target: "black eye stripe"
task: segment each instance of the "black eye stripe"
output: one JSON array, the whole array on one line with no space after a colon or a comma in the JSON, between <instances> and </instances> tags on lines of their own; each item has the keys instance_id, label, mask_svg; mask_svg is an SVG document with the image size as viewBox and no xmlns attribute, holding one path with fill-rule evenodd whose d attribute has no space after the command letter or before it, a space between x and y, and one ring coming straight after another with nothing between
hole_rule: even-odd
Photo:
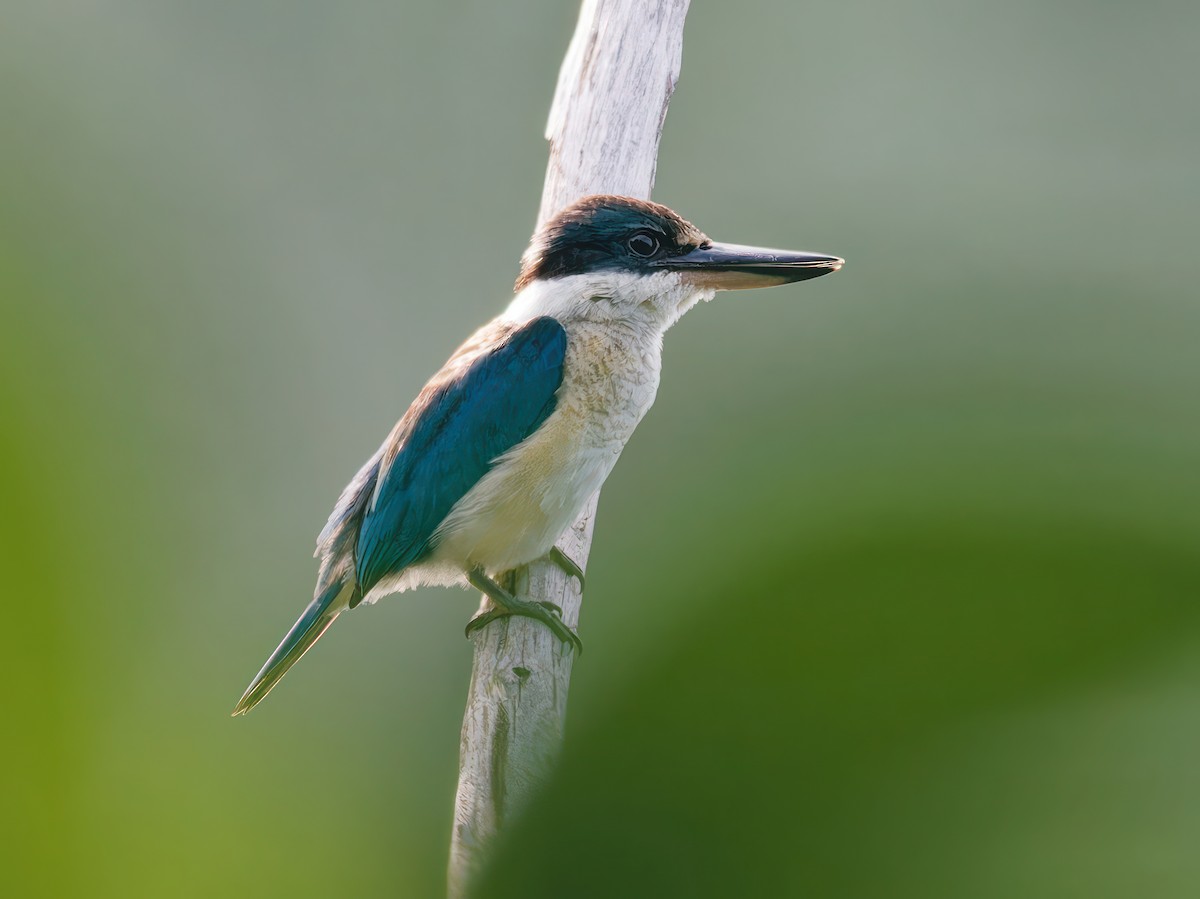
<instances>
[{"instance_id":1,"label":"black eye stripe","mask_svg":"<svg viewBox=\"0 0 1200 899\"><path fill-rule=\"evenodd\" d=\"M597 196L585 198L563 210L539 229L522 259L522 269L515 286L519 292L535 280L556 278L596 271L642 271L656 259L691 249L704 239L704 235L669 209L650 202L615 196Z\"/></svg>"}]
</instances>

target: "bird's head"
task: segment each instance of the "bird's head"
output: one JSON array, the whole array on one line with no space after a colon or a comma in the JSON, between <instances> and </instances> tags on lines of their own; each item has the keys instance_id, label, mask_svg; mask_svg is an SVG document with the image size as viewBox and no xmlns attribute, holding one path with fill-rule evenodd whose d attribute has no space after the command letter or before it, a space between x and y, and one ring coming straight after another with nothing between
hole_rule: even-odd
<instances>
[{"instance_id":1,"label":"bird's head","mask_svg":"<svg viewBox=\"0 0 1200 899\"><path fill-rule=\"evenodd\" d=\"M701 300L711 299L716 291L774 286L817 277L840 269L843 259L829 255L717 243L672 210L652 202L609 194L585 197L555 215L536 232L522 258L522 268L515 286L517 298L513 305L525 314L550 315L563 320L619 321L665 330Z\"/></svg>"}]
</instances>

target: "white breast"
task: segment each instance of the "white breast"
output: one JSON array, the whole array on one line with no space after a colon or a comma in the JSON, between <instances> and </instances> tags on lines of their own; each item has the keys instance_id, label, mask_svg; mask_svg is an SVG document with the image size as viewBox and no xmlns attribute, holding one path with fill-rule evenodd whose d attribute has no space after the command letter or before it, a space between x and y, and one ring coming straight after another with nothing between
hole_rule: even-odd
<instances>
[{"instance_id":1,"label":"white breast","mask_svg":"<svg viewBox=\"0 0 1200 899\"><path fill-rule=\"evenodd\" d=\"M661 361L661 340L656 334L615 333L611 327L587 322L567 323L568 342L562 381L555 410L536 432L504 456L488 474L454 507L438 532L440 543L432 561L481 566L492 572L506 571L544 555L607 478L635 427L653 403L658 384Z\"/></svg>"}]
</instances>

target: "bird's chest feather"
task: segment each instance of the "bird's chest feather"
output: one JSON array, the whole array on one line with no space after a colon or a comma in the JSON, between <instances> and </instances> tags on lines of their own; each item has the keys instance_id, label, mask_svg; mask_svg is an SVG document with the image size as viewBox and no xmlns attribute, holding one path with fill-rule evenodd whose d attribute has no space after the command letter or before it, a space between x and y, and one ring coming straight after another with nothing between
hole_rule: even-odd
<instances>
[{"instance_id":1,"label":"bird's chest feather","mask_svg":"<svg viewBox=\"0 0 1200 899\"><path fill-rule=\"evenodd\" d=\"M658 388L661 365L661 338L656 335L644 335L585 324L572 327L569 332L563 382L558 393L555 416L565 437L576 439L581 447L615 448L618 453L653 402Z\"/></svg>"},{"instance_id":2,"label":"bird's chest feather","mask_svg":"<svg viewBox=\"0 0 1200 899\"><path fill-rule=\"evenodd\" d=\"M569 328L563 380L556 397L555 410L535 433L505 455L452 512L443 529L447 549L489 566L499 567L524 563L547 552L555 539L573 522L590 496L602 485L635 428L655 399L661 363L661 341L654 334L642 340L636 333L614 335L612 329L584 324Z\"/></svg>"},{"instance_id":3,"label":"bird's chest feather","mask_svg":"<svg viewBox=\"0 0 1200 899\"><path fill-rule=\"evenodd\" d=\"M639 341L636 334L613 334L612 329L579 324L569 329L563 381L557 394L555 410L539 430L516 448L497 466L496 473L553 518L563 514L572 520L589 496L601 486L636 427L655 399L660 373L661 345L658 340Z\"/></svg>"}]
</instances>

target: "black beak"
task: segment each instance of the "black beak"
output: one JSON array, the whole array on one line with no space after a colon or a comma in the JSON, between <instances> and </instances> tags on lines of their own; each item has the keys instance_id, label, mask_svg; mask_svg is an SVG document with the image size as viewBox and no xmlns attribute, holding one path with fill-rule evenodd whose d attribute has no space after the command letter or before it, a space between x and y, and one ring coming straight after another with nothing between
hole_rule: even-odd
<instances>
[{"instance_id":1,"label":"black beak","mask_svg":"<svg viewBox=\"0 0 1200 899\"><path fill-rule=\"evenodd\" d=\"M655 266L679 272L684 278L699 286L717 290L744 289L774 286L814 278L839 270L844 263L842 258L822 254L772 249L712 242L680 256L662 259L651 264Z\"/></svg>"}]
</instances>

